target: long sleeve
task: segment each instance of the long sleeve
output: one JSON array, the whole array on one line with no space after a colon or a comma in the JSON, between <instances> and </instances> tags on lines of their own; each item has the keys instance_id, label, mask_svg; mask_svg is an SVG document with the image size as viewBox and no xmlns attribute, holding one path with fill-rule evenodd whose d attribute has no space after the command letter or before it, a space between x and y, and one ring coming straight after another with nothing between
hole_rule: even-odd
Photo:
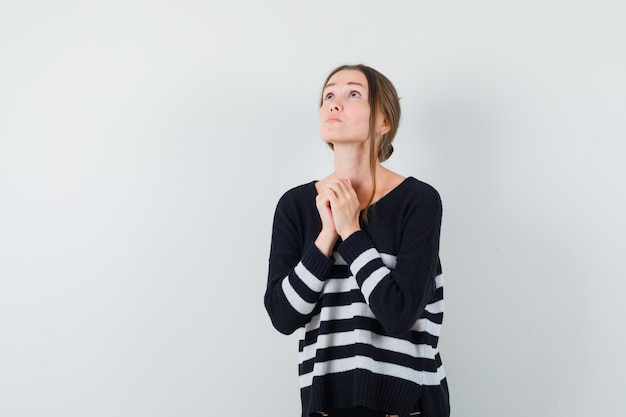
<instances>
[{"instance_id":1,"label":"long sleeve","mask_svg":"<svg viewBox=\"0 0 626 417\"><path fill-rule=\"evenodd\" d=\"M406 415L413 411L449 415L448 391L444 369L438 349L438 340L443 318L443 282L438 252L441 223L441 202L436 189L414 178L410 177L372 205L367 222L361 222L362 229L335 246L332 258L325 257L313 244L321 229L321 221L315 205L316 191L313 182L288 191L278 203L274 217L265 305L274 326L286 335L303 326L299 339L298 368L303 417L320 410L346 409L361 406L374 410L388 410L391 414Z\"/></svg>"},{"instance_id":2,"label":"long sleeve","mask_svg":"<svg viewBox=\"0 0 626 417\"><path fill-rule=\"evenodd\" d=\"M368 305L385 330L392 335L400 335L409 331L423 312L428 302L432 297L435 290L435 277L441 273L438 253L442 211L439 194L431 187L422 189L422 193L403 215L400 244L397 256L390 256L385 264L383 257L388 255L379 253L365 230L355 233L339 245L338 250L342 257L347 263Z\"/></svg>"},{"instance_id":3,"label":"long sleeve","mask_svg":"<svg viewBox=\"0 0 626 417\"><path fill-rule=\"evenodd\" d=\"M290 334L307 323L315 309L324 285L324 281L330 272L333 264L333 259L327 257L318 250L308 233L307 222L311 222L313 216L317 216L317 212L311 212L310 207L301 207L292 194L287 193L278 203L274 218L269 263L268 283L264 300L266 309L275 328L282 333Z\"/></svg>"}]
</instances>

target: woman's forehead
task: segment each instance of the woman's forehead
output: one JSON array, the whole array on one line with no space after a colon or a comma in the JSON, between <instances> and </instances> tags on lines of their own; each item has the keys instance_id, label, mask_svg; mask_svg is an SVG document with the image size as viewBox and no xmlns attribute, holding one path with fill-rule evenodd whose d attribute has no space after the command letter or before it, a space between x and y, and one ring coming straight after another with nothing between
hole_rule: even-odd
<instances>
[{"instance_id":1,"label":"woman's forehead","mask_svg":"<svg viewBox=\"0 0 626 417\"><path fill-rule=\"evenodd\" d=\"M330 86L339 85L344 85L351 84L360 85L367 89L368 85L367 80L364 74L358 70L354 70L349 69L345 70L342 70L332 75L326 84L325 88Z\"/></svg>"}]
</instances>

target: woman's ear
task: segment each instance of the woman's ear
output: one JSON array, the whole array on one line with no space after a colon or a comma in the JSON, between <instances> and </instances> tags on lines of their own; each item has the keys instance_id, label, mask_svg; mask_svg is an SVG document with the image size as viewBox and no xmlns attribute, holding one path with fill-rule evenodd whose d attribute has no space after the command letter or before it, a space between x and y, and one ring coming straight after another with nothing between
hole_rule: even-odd
<instances>
[{"instance_id":1,"label":"woman's ear","mask_svg":"<svg viewBox=\"0 0 626 417\"><path fill-rule=\"evenodd\" d=\"M379 122L377 127L377 131L379 135L383 135L389 132L391 127L389 122L387 118L383 116L382 116L380 117L379 118L380 122Z\"/></svg>"}]
</instances>

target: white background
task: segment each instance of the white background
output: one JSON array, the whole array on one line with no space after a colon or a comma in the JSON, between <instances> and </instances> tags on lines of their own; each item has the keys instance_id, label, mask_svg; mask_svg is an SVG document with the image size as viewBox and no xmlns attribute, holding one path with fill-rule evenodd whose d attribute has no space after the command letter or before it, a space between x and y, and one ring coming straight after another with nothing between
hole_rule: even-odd
<instances>
[{"instance_id":1,"label":"white background","mask_svg":"<svg viewBox=\"0 0 626 417\"><path fill-rule=\"evenodd\" d=\"M402 98L403 118L389 167L433 184L442 194L444 211L441 254L446 282L446 315L441 342L454 416L626 416L625 306L626 192L626 4L621 1L273 1L0 1L0 416L299 416L296 336L284 337L272 328L263 307L272 216L277 199L288 188L329 174L333 157L318 137L317 102L326 73L339 64L363 62L380 70L394 82Z\"/></svg>"}]
</instances>

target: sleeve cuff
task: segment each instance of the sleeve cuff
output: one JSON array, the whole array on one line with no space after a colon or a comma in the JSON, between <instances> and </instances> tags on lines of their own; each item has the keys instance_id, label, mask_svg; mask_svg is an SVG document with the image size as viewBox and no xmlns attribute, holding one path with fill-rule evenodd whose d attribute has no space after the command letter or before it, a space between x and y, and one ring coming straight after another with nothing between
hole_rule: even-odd
<instances>
[{"instance_id":1,"label":"sleeve cuff","mask_svg":"<svg viewBox=\"0 0 626 417\"><path fill-rule=\"evenodd\" d=\"M349 265L361 254L367 250L374 247L373 243L369 237L364 231L360 230L352 234L344 241L342 241L338 247L338 252Z\"/></svg>"},{"instance_id":2,"label":"sleeve cuff","mask_svg":"<svg viewBox=\"0 0 626 417\"><path fill-rule=\"evenodd\" d=\"M320 280L325 280L329 273L334 263L334 259L326 257L314 244L311 244L305 251L302 257L301 262L306 268L308 270Z\"/></svg>"}]
</instances>

